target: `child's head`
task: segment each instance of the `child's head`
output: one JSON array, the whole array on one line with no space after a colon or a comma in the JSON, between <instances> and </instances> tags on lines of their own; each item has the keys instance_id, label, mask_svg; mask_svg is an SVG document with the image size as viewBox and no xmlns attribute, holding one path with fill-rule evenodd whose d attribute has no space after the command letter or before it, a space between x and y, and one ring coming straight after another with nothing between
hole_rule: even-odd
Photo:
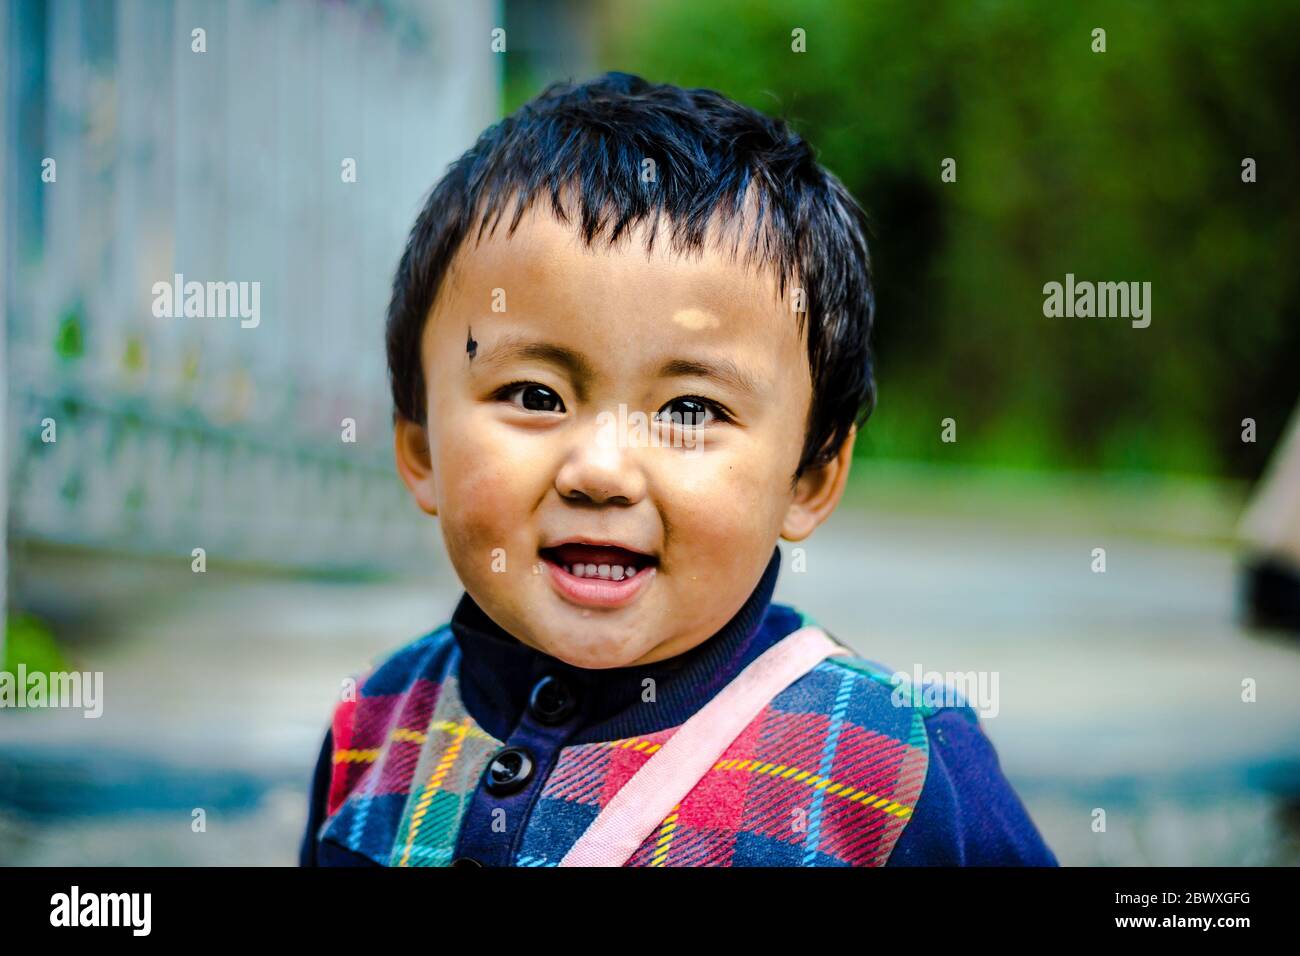
<instances>
[{"instance_id":1,"label":"child's head","mask_svg":"<svg viewBox=\"0 0 1300 956\"><path fill-rule=\"evenodd\" d=\"M610 74L583 85L555 85L482 135L432 191L412 231L395 279L387 329L399 472L423 511L439 516L451 561L467 591L492 619L523 642L577 666L603 668L645 663L676 655L710 637L738 611L762 575L778 539L803 540L832 512L843 491L856 431L875 401L868 342L874 310L863 212L837 179L817 165L809 146L783 124L709 91L654 85L625 74Z\"/></svg>"}]
</instances>

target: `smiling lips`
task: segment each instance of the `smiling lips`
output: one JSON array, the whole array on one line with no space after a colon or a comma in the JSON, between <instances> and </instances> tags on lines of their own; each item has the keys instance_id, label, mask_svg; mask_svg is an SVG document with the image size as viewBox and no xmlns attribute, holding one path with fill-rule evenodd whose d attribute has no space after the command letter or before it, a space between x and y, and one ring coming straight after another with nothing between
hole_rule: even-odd
<instances>
[{"instance_id":1,"label":"smiling lips","mask_svg":"<svg viewBox=\"0 0 1300 956\"><path fill-rule=\"evenodd\" d=\"M639 594L654 576L657 562L653 556L618 546L571 542L542 549L540 553L548 570L552 584L563 598L584 607L613 608L627 605Z\"/></svg>"}]
</instances>

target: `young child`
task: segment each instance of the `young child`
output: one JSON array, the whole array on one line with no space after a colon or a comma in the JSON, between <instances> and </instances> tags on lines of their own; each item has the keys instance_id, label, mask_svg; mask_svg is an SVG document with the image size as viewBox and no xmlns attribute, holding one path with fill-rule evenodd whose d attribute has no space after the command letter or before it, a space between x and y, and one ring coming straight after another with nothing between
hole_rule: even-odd
<instances>
[{"instance_id":1,"label":"young child","mask_svg":"<svg viewBox=\"0 0 1300 956\"><path fill-rule=\"evenodd\" d=\"M438 517L450 559L466 591L450 621L374 666L336 708L315 772L302 865L699 866L1055 865L969 706L925 707L920 688L897 687L886 668L848 653L798 610L771 601L781 559L777 540L803 541L832 513L844 489L856 433L875 401L868 341L874 309L863 213L839 181L816 163L811 148L784 125L708 90L685 90L614 72L586 84L553 86L481 136L428 196L397 270L387 323L398 471L421 510Z\"/></svg>"}]
</instances>

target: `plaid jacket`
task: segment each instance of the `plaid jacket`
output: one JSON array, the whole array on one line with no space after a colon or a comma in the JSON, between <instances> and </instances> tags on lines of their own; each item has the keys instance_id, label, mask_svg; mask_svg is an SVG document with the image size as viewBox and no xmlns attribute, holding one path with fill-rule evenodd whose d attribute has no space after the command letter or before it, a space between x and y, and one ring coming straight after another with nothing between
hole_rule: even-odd
<instances>
[{"instance_id":1,"label":"plaid jacket","mask_svg":"<svg viewBox=\"0 0 1300 956\"><path fill-rule=\"evenodd\" d=\"M770 599L779 565L779 550L744 609L710 641L668 662L611 671L583 671L536 652L502 631L465 595L450 621L373 667L335 710L318 764L301 862L306 865L446 866L455 865L555 866L622 784L698 709L760 653L811 619ZM871 660L839 656L826 659L774 698L627 861L630 866L876 866L888 864L998 863L1056 865L1001 770L971 707L924 707L921 688L910 688ZM488 771L506 747L515 754Z\"/></svg>"}]
</instances>

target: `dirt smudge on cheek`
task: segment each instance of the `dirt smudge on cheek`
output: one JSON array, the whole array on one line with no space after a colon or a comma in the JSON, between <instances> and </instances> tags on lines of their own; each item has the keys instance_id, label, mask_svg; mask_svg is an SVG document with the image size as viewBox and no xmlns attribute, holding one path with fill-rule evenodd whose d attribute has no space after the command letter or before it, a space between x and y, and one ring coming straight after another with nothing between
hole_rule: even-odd
<instances>
[{"instance_id":1,"label":"dirt smudge on cheek","mask_svg":"<svg viewBox=\"0 0 1300 956\"><path fill-rule=\"evenodd\" d=\"M455 538L457 547L466 553L478 556L485 562L489 561L493 549L504 548L511 568L522 567L534 559L535 555L520 553L520 537L526 526L528 516L517 512L514 503L519 495L511 475L503 469L475 465L483 459L472 457L460 461L447 503L446 531Z\"/></svg>"}]
</instances>

